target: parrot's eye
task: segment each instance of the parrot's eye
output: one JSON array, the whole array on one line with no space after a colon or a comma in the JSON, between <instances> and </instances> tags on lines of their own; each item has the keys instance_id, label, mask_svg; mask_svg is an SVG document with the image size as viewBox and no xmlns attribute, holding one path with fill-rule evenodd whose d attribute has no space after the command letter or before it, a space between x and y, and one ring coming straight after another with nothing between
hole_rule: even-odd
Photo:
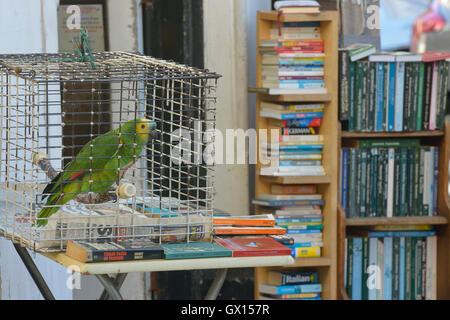
<instances>
[{"instance_id":1,"label":"parrot's eye","mask_svg":"<svg viewBox=\"0 0 450 320\"><path fill-rule=\"evenodd\" d=\"M146 129L146 125L145 124L141 124L141 129Z\"/></svg>"}]
</instances>

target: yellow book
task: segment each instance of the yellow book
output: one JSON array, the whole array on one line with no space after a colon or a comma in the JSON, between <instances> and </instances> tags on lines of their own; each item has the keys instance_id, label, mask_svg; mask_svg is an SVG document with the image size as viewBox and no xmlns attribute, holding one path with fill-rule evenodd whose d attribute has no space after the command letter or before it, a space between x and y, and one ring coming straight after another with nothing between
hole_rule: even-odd
<instances>
[{"instance_id":1,"label":"yellow book","mask_svg":"<svg viewBox=\"0 0 450 320\"><path fill-rule=\"evenodd\" d=\"M295 249L295 258L305 258L320 257L321 255L321 247L298 247L296 248Z\"/></svg>"}]
</instances>

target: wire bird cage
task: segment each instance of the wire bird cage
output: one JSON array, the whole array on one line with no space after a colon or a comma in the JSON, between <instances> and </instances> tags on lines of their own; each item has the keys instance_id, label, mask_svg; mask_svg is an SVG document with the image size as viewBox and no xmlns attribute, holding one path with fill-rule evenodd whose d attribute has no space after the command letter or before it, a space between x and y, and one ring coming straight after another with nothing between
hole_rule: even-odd
<instances>
[{"instance_id":1,"label":"wire bird cage","mask_svg":"<svg viewBox=\"0 0 450 320\"><path fill-rule=\"evenodd\" d=\"M207 241L212 238L213 188L214 168L204 158L214 141L217 74L137 54L122 52L94 53L95 65L85 62L79 62L74 54L0 55L0 116L1 120L0 221L0 235L37 251L59 251L64 249L68 240L95 240L116 241L135 239L149 239L157 243L174 242ZM56 211L46 219L40 219L42 210L57 207ZM153 130L140 131L138 126L145 122ZM55 188L45 189L52 180L60 183ZM73 165L74 159L84 159L82 167ZM133 123L135 130L123 130L126 123ZM98 137L116 137L112 140L92 140ZM125 134L134 135L133 140L125 139ZM148 139L143 139L136 143L138 135ZM104 175L109 170L116 173Z\"/></svg>"}]
</instances>

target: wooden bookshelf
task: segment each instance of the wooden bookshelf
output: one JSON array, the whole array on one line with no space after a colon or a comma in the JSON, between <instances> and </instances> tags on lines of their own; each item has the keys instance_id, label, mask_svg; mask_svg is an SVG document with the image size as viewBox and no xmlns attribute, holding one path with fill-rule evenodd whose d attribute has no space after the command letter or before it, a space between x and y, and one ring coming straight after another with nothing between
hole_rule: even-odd
<instances>
[{"instance_id":1,"label":"wooden bookshelf","mask_svg":"<svg viewBox=\"0 0 450 320\"><path fill-rule=\"evenodd\" d=\"M338 283L337 220L336 215L338 199L338 170L339 138L338 113L338 13L334 11L324 11L317 15L301 14L281 15L280 21L302 22L307 21L319 21L322 38L325 44L324 78L327 94L293 95L268 95L266 91L261 89L251 90L257 94L256 103L256 130L269 128L267 119L259 116L261 101L284 102L317 102L325 104L320 134L324 136L323 158L322 162L327 176L292 176L276 177L259 175L261 164L256 164L255 187L255 198L264 193L270 193L271 184L316 184L325 201L323 209L323 216L324 220L322 258L312 258L296 259L295 265L285 267L298 270L302 268L313 269L319 271L319 280L322 284L323 291L322 295L323 299L338 299ZM260 40L270 38L270 30L273 22L278 20L278 12L258 12L257 19L257 48L260 44ZM259 284L266 281L269 268L255 268L255 299L259 299ZM257 88L262 88L261 67L261 57L258 51L257 56ZM260 207L256 205L255 212L260 213Z\"/></svg>"},{"instance_id":2,"label":"wooden bookshelf","mask_svg":"<svg viewBox=\"0 0 450 320\"><path fill-rule=\"evenodd\" d=\"M338 217L339 239L338 251L339 255L338 269L339 277L338 282L340 287L338 290L340 299L348 299L344 286L345 244L346 231L350 228L365 228L374 226L425 225L434 225L437 232L438 241L437 258L437 299L450 300L450 234L449 230L450 210L450 202L448 190L449 182L450 136L450 121L446 121L444 131L430 131L387 133L368 133L340 132L341 145L347 143L347 140L363 138L422 138L433 145L439 146L439 167L438 190L438 216L389 217L346 218L345 213L339 204L337 213Z\"/></svg>"}]
</instances>

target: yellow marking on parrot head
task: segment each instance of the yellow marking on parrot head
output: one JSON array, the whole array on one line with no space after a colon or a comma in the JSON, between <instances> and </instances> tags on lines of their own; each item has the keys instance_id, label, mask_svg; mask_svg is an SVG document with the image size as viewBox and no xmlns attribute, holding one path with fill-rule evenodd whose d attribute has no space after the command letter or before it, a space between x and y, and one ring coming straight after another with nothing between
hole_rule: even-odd
<instances>
[{"instance_id":1,"label":"yellow marking on parrot head","mask_svg":"<svg viewBox=\"0 0 450 320\"><path fill-rule=\"evenodd\" d=\"M148 134L153 130L155 129L156 125L157 124L147 119L143 118L144 119L138 119L136 122L136 132L140 134Z\"/></svg>"}]
</instances>

